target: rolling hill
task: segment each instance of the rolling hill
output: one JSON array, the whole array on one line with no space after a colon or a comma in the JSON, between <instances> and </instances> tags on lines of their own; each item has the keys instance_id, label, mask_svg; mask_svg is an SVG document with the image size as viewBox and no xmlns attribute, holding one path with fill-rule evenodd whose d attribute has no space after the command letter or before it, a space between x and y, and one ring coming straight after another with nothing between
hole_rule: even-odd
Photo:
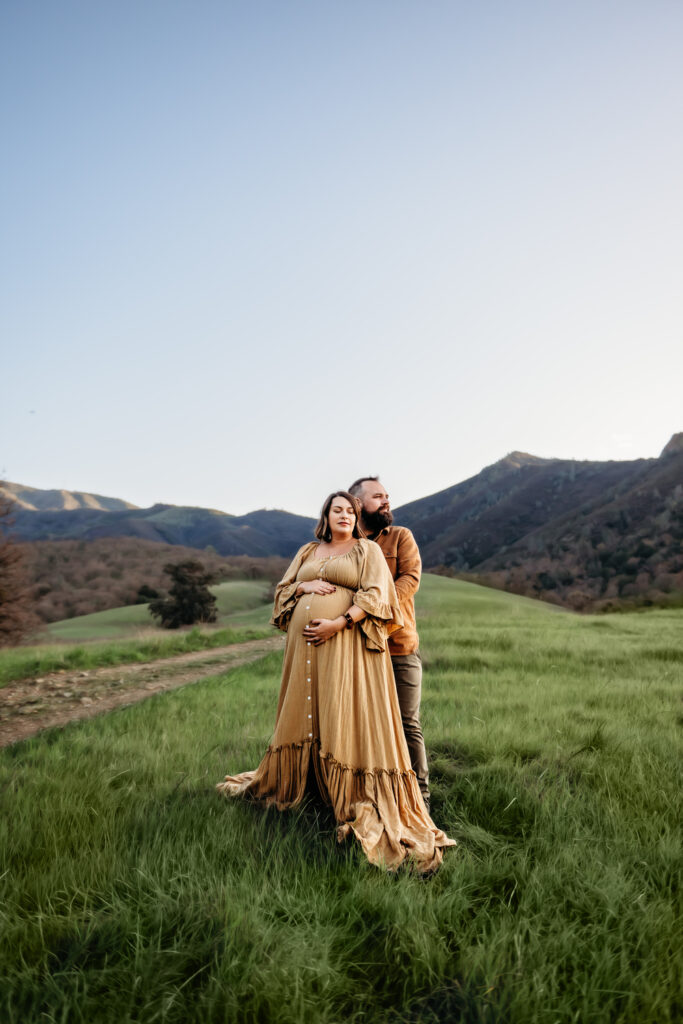
<instances>
[{"instance_id":1,"label":"rolling hill","mask_svg":"<svg viewBox=\"0 0 683 1024\"><path fill-rule=\"evenodd\" d=\"M164 570L166 564L198 559L215 581L260 580L265 587L280 579L288 563L288 559L281 557L222 556L213 551L148 541L127 537L108 537L92 540L36 541L23 545L31 605L40 620L47 623L150 601L151 597L167 592L171 581Z\"/></svg>"}]
</instances>

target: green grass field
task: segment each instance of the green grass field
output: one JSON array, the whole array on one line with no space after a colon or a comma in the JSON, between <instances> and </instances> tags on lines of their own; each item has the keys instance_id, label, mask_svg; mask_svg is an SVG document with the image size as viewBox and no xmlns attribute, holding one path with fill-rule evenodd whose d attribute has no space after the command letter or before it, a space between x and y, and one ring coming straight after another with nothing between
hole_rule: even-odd
<instances>
[{"instance_id":1,"label":"green grass field","mask_svg":"<svg viewBox=\"0 0 683 1024\"><path fill-rule=\"evenodd\" d=\"M431 763L434 819L461 843L433 879L385 874L367 865L354 845L337 846L331 816L308 805L287 815L219 798L212 787L223 774L256 766L272 729L280 667L279 655L119 712L34 739L1 753L0 1019L8 1024L122 1022L334 1024L445 1022L540 1024L619 1022L673 1024L683 1013L680 890L682 613L676 610L584 619L526 600L437 577L424 578L418 616L425 666L423 721Z\"/></svg>"}]
</instances>

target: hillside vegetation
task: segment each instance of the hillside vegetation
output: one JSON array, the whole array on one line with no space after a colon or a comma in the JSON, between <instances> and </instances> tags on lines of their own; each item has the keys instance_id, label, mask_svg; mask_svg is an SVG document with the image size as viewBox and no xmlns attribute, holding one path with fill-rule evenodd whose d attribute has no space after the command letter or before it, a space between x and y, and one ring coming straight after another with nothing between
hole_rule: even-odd
<instances>
[{"instance_id":1,"label":"hillside vegetation","mask_svg":"<svg viewBox=\"0 0 683 1024\"><path fill-rule=\"evenodd\" d=\"M517 451L464 483L398 509L395 519L413 530L426 566L581 610L612 610L632 606L683 602L683 451L675 436L658 459L603 463L537 458Z\"/></svg>"},{"instance_id":2,"label":"hillside vegetation","mask_svg":"<svg viewBox=\"0 0 683 1024\"><path fill-rule=\"evenodd\" d=\"M660 611L607 618L579 617L535 602L445 579L426 577L419 598L419 623L425 662L423 718L432 776L434 817L460 844L433 879L385 875L366 863L355 846L337 846L332 817L310 805L286 815L218 798L213 785L224 774L256 766L272 730L281 664L279 656L1 753L0 766L3 928L0 933L1 1016L9 1024L67 1020L72 1024L216 1024L263 1021L272 1024L434 1024L458 1020L472 1024L550 1024L567 1021L596 1024L675 1024L681 1012L680 885L680 708L682 611Z\"/></svg>"},{"instance_id":3,"label":"hillside vegetation","mask_svg":"<svg viewBox=\"0 0 683 1024\"><path fill-rule=\"evenodd\" d=\"M138 591L145 585L159 592L167 591L169 581L163 570L166 563L197 559L210 571L217 582L248 578L272 582L280 579L288 563L283 557L253 558L247 556L223 557L210 550L199 551L180 546L128 538L104 538L93 541L39 541L22 545L25 552L34 608L42 622L49 623L145 601ZM140 621L151 622L145 606L139 613Z\"/></svg>"}]
</instances>

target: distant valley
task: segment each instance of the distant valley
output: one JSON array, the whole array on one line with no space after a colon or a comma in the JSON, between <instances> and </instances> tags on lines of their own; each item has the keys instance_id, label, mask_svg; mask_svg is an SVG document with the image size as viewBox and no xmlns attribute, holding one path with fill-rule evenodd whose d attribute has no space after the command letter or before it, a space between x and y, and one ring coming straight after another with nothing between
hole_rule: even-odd
<instances>
[{"instance_id":1,"label":"distant valley","mask_svg":"<svg viewBox=\"0 0 683 1024\"><path fill-rule=\"evenodd\" d=\"M421 550L425 569L459 576L581 610L609 610L622 607L683 602L683 432L673 436L658 459L607 462L546 459L515 451L470 479L394 510L394 521L413 530ZM128 538L191 549L222 557L287 558L312 535L315 519L266 508L240 517L209 509L161 505L142 510L125 501L81 492L47 491L15 484L0 486L15 501L13 534L23 542L100 541L104 538Z\"/></svg>"}]
</instances>

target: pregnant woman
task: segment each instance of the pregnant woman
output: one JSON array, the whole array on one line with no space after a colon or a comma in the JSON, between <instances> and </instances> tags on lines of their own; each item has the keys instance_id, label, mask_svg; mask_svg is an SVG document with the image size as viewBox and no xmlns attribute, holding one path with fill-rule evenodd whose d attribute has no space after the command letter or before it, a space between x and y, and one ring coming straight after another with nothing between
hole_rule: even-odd
<instances>
[{"instance_id":1,"label":"pregnant woman","mask_svg":"<svg viewBox=\"0 0 683 1024\"><path fill-rule=\"evenodd\" d=\"M227 778L216 787L228 796L242 796L284 809L299 804L313 779L323 800L332 806L338 823L338 840L354 834L371 863L394 870L409 856L421 873L434 872L441 862L444 847L456 845L430 819L411 766L385 637L403 624L394 585L380 547L362 535L359 502L346 491L338 491L326 499L315 534L319 541L302 546L276 590L272 623L288 633L274 734L258 769Z\"/></svg>"}]
</instances>

